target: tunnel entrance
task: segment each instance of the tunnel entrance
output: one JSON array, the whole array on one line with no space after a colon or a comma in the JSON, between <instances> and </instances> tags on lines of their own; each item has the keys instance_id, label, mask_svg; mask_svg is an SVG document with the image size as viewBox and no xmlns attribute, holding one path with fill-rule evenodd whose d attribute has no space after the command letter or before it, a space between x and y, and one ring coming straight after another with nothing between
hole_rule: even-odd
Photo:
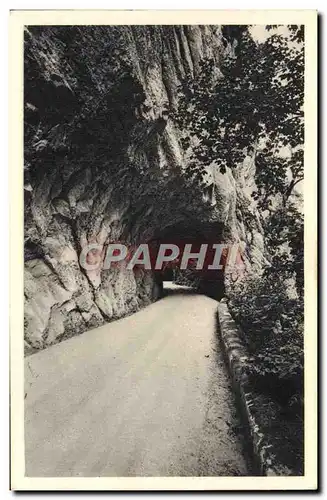
<instances>
[{"instance_id":1,"label":"tunnel entrance","mask_svg":"<svg viewBox=\"0 0 327 500\"><path fill-rule=\"evenodd\" d=\"M225 296L224 275L224 254L221 258L222 269L210 269L210 265L212 265L215 255L214 245L223 244L223 235L224 225L216 222L212 223L205 223L197 221L188 221L190 222L177 224L166 228L154 237L149 244L157 253L160 245L176 245L180 251L178 256L172 261L163 264L162 269L154 271L155 275L155 279L157 283L169 282L190 287L197 291L217 300L221 300ZM185 269L183 269L183 255L187 249L193 255L200 253L202 245L207 245L206 253L203 264L202 269L197 269L197 258L190 258Z\"/></svg>"}]
</instances>

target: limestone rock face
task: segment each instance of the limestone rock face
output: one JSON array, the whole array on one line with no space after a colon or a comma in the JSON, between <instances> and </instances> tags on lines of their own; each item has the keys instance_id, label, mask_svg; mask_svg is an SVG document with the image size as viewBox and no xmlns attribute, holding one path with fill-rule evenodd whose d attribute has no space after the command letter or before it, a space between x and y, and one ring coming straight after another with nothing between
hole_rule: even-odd
<instances>
[{"instance_id":1,"label":"limestone rock face","mask_svg":"<svg viewBox=\"0 0 327 500\"><path fill-rule=\"evenodd\" d=\"M212 221L223 222L225 240L247 242L246 262L261 267L263 248L262 229L249 193L254 175L253 166L246 164L222 176L213 165L208 174L213 193L210 199L200 189L192 185L185 174L187 164L180 146L180 133L171 116L178 98L178 83L186 74L195 75L203 57L214 57L219 71L219 63L226 50L220 26L157 26L37 27L26 27L25 40L24 94L25 146L24 170L25 218L25 343L27 354L106 322L131 313L160 297L161 287L150 271L128 270L124 267L106 270L87 271L81 268L79 258L83 247L89 243L95 243L105 250L107 243L119 241L131 246L150 241L171 226ZM103 251L96 256L101 260Z\"/></svg>"}]
</instances>

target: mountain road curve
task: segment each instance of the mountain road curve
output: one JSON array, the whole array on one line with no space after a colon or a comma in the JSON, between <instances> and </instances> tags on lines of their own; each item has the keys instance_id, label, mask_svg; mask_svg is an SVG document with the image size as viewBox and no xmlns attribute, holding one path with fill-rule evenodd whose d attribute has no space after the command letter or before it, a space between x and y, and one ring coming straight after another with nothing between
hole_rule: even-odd
<instances>
[{"instance_id":1,"label":"mountain road curve","mask_svg":"<svg viewBox=\"0 0 327 500\"><path fill-rule=\"evenodd\" d=\"M165 297L132 315L57 344L25 358L25 475L31 477L42 477L150 476L234 476L251 475L243 438L240 432L234 397L216 334L216 301L184 287L170 285Z\"/></svg>"}]
</instances>

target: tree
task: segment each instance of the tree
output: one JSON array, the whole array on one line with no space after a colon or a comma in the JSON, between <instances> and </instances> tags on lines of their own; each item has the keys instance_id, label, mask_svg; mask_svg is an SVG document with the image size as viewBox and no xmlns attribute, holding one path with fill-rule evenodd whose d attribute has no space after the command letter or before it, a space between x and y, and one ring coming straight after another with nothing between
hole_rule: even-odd
<instances>
[{"instance_id":1,"label":"tree","mask_svg":"<svg viewBox=\"0 0 327 500\"><path fill-rule=\"evenodd\" d=\"M256 178L258 189L254 195L263 209L269 209L273 198L278 194L282 198L284 206L298 183L303 179L303 153L304 131L303 101L304 97L304 66L303 27L289 26L289 37L283 36L276 32L267 38L265 42L259 43L254 40L249 29L237 30L231 34L237 37L237 46L223 61L218 75L214 60L203 60L199 74L194 80L189 74L181 84L179 105L176 115L178 122L185 131L182 143L186 151L191 147L190 171L195 175L200 176L204 173L204 168L214 162L223 174L227 167L233 168L247 156L255 156L257 169ZM277 27L267 26L269 30Z\"/></svg>"},{"instance_id":2,"label":"tree","mask_svg":"<svg viewBox=\"0 0 327 500\"><path fill-rule=\"evenodd\" d=\"M252 195L256 202L264 227L266 254L269 262L259 277L249 275L228 289L229 306L235 318L243 328L251 356L249 370L261 389L266 388L272 397L287 405L294 395L301 401L303 397L303 217L295 202L295 188L303 178L304 118L303 111L304 89L304 26L289 26L287 31L276 26L266 26L270 36L260 43L254 39L248 27L234 27L230 29L222 29L227 54L218 72L213 60L204 60L199 73L193 80L190 75L181 83L179 103L176 118L184 131L182 144L190 160L190 174L201 178L207 165L214 164L224 174L227 168L233 169L247 157L254 157L256 169L255 180L257 189Z\"/></svg>"}]
</instances>

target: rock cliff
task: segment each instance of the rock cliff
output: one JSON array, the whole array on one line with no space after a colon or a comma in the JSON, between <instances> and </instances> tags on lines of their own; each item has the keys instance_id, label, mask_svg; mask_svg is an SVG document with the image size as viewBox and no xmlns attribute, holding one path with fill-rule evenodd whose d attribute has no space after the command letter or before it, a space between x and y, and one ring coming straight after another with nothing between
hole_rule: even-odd
<instances>
[{"instance_id":1,"label":"rock cliff","mask_svg":"<svg viewBox=\"0 0 327 500\"><path fill-rule=\"evenodd\" d=\"M221 58L231 47L220 26L154 26L26 27L25 38L24 98L25 146L24 173L25 215L25 345L27 354L106 322L134 312L161 296L160 283L151 272L127 270L123 265L112 270L86 271L79 266L79 256L84 244L95 242L105 246L109 242L122 242L133 245L155 239L171 228L173 233L191 226L200 228L206 223L220 224L219 238L225 241L240 241L245 244L244 265L261 267L264 244L260 220L250 195L254 180L254 163L249 159L234 169L222 175L213 164L208 170L205 189L187 178L187 161L180 146L181 133L171 117L178 98L178 84L187 72L193 76L199 69L199 62L206 57L214 58L218 72Z\"/></svg>"}]
</instances>

